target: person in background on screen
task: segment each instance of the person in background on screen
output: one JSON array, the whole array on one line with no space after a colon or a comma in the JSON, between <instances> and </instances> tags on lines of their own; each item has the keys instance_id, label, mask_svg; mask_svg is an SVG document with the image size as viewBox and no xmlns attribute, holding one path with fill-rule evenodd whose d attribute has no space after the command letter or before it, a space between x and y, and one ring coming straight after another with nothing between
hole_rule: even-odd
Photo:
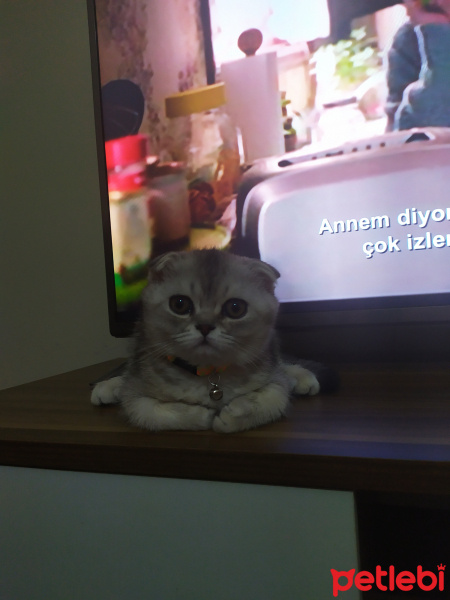
<instances>
[{"instance_id":1,"label":"person in background on screen","mask_svg":"<svg viewBox=\"0 0 450 600\"><path fill-rule=\"evenodd\" d=\"M388 118L386 131L394 130L395 115L403 99L403 93L407 86L418 80L422 64L416 33L414 29L416 25L426 25L432 23L441 23L450 24L450 0L432 0L428 2L421 0L403 0L410 20L400 27L395 36L388 54L387 84L388 92L385 110Z\"/></svg>"}]
</instances>

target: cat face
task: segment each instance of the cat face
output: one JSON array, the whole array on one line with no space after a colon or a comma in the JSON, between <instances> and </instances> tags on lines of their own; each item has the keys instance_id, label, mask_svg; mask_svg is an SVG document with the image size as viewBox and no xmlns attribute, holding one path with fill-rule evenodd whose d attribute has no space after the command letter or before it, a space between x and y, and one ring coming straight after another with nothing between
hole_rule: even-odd
<instances>
[{"instance_id":1,"label":"cat face","mask_svg":"<svg viewBox=\"0 0 450 600\"><path fill-rule=\"evenodd\" d=\"M201 250L192 252L168 254L155 261L150 270L149 285L143 294L144 326L150 354L161 356L174 355L195 365L213 365L217 366L235 364L246 365L256 361L265 348L271 336L279 305L274 295L274 286L279 274L274 268L260 261L237 256L216 250Z\"/></svg>"}]
</instances>

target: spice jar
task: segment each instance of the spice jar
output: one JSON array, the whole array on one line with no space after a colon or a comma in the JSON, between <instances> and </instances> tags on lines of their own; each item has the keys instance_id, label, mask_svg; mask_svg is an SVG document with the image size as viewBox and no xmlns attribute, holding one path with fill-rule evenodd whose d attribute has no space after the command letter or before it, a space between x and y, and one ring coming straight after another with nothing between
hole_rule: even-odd
<instances>
[{"instance_id":1,"label":"spice jar","mask_svg":"<svg viewBox=\"0 0 450 600\"><path fill-rule=\"evenodd\" d=\"M150 193L147 184L146 166L148 140L146 136L138 134L120 138L106 142L105 147L108 176L108 185L114 269L116 280L117 301L119 306L126 305L137 300L146 282L147 268L152 248L152 218L149 201Z\"/></svg>"},{"instance_id":2,"label":"spice jar","mask_svg":"<svg viewBox=\"0 0 450 600\"><path fill-rule=\"evenodd\" d=\"M185 156L181 157L186 161L189 190L189 200L192 224L201 226L215 221L220 217L236 191L240 176L240 156L237 130L224 108L226 100L224 83L219 83L178 93L167 97L165 101L166 116L172 120L189 117L189 127L185 142L186 147Z\"/></svg>"}]
</instances>

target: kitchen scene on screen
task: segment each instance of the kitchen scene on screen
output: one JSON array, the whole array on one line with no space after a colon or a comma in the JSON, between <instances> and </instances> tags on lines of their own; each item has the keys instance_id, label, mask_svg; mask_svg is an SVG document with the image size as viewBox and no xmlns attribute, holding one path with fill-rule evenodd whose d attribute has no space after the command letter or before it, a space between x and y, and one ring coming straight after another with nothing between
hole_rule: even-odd
<instances>
[{"instance_id":1,"label":"kitchen scene on screen","mask_svg":"<svg viewBox=\"0 0 450 600\"><path fill-rule=\"evenodd\" d=\"M118 308L127 308L138 299L145 283L149 260L167 251L213 247L233 250L238 214L236 197L243 175L253 166L267 157L309 156L323 149L335 149L350 141L376 139L390 131L413 128L418 124L399 117L403 91L409 83L419 79L423 60L410 14L402 3L392 0L257 0L98 0L96 4L103 121L115 279ZM404 38L413 44L407 75L396 47Z\"/></svg>"}]
</instances>

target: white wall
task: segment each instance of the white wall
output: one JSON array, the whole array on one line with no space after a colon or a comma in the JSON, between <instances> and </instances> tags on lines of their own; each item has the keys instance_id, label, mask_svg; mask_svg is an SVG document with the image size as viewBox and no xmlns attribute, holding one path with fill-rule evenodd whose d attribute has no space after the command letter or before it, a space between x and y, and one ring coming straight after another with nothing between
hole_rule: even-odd
<instances>
[{"instance_id":1,"label":"white wall","mask_svg":"<svg viewBox=\"0 0 450 600\"><path fill-rule=\"evenodd\" d=\"M0 3L1 92L0 143L0 389L124 355L125 342L113 339L108 331L106 292L97 170L86 6L84 0L17 0Z\"/></svg>"},{"instance_id":2,"label":"white wall","mask_svg":"<svg viewBox=\"0 0 450 600\"><path fill-rule=\"evenodd\" d=\"M263 486L47 471L0 467L0 599L9 600L324 600L333 598L330 569L347 570L357 567L353 501L350 493L280 488ZM355 600L358 596L353 588L342 595L347 600Z\"/></svg>"}]
</instances>

